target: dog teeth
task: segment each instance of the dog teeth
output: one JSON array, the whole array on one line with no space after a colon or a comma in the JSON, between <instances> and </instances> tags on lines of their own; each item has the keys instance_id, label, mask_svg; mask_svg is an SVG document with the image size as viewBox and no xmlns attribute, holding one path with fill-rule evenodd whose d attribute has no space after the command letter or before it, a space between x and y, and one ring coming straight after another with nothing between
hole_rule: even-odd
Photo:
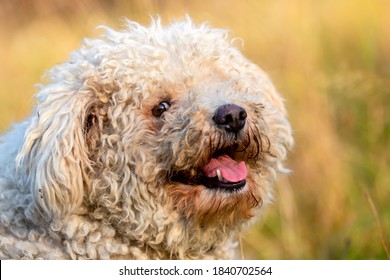
<instances>
[{"instance_id":1,"label":"dog teeth","mask_svg":"<svg viewBox=\"0 0 390 280\"><path fill-rule=\"evenodd\" d=\"M221 170L216 170L217 177L220 182L228 183L228 181L224 179L220 171Z\"/></svg>"},{"instance_id":2,"label":"dog teeth","mask_svg":"<svg viewBox=\"0 0 390 280\"><path fill-rule=\"evenodd\" d=\"M220 171L221 170L216 170L216 173L219 181L223 181L224 179Z\"/></svg>"}]
</instances>

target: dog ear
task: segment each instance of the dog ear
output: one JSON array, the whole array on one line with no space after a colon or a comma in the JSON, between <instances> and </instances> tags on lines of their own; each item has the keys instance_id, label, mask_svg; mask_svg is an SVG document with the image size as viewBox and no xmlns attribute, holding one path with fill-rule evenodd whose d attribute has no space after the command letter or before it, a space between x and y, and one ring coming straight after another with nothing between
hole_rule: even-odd
<instances>
[{"instance_id":1,"label":"dog ear","mask_svg":"<svg viewBox=\"0 0 390 280\"><path fill-rule=\"evenodd\" d=\"M86 176L85 172L89 165L87 148L85 141L85 123L87 117L85 111L91 98L89 90L75 90L65 83L59 83L43 87L37 95L38 103L35 114L30 120L31 122L25 133L24 143L17 159L21 172L25 172L27 180L25 184L29 185L35 206L42 210L47 218L58 218L72 212L80 206L83 199Z\"/></svg>"}]
</instances>

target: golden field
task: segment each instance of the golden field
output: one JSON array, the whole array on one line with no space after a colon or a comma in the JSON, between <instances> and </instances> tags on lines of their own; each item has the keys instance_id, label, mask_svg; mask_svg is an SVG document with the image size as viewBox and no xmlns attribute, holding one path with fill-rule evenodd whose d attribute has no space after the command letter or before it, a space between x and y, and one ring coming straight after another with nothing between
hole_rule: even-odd
<instances>
[{"instance_id":1,"label":"golden field","mask_svg":"<svg viewBox=\"0 0 390 280\"><path fill-rule=\"evenodd\" d=\"M99 36L99 31L94 27L103 24L119 28L123 16L148 25L151 16L160 15L163 22L179 19L188 14L198 23L206 21L217 27L230 29L232 37L241 37L245 43L241 51L270 74L276 86L285 98L296 142L287 164L292 171L290 175L280 177L277 183L276 200L257 224L241 238L246 259L390 259L390 0L329 0L325 1L307 0L267 0L151 1L35 0L0 0L0 131L4 132L11 124L28 116L34 105L34 85L40 82L45 70L67 59L68 54L78 47L82 38Z\"/></svg>"}]
</instances>

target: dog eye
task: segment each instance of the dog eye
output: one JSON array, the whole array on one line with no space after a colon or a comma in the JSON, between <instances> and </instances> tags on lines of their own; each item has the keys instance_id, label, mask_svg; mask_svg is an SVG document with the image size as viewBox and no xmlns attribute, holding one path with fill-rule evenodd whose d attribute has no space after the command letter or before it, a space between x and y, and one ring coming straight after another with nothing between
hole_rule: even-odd
<instances>
[{"instance_id":1,"label":"dog eye","mask_svg":"<svg viewBox=\"0 0 390 280\"><path fill-rule=\"evenodd\" d=\"M170 108L171 104L167 101L162 101L156 106L152 109L152 113L155 117L159 117L166 111Z\"/></svg>"}]
</instances>

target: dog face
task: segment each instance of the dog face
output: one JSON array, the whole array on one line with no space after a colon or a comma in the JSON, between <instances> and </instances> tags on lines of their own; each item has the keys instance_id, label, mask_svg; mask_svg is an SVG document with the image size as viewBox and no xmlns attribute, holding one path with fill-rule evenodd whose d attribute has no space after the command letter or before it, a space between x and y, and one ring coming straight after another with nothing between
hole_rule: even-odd
<instances>
[{"instance_id":1,"label":"dog face","mask_svg":"<svg viewBox=\"0 0 390 280\"><path fill-rule=\"evenodd\" d=\"M147 28L128 21L127 30L117 31L105 28L105 35L99 39L85 41L79 50L71 54L70 60L49 72L51 84L41 87L36 112L27 131L25 143L19 157L20 165L25 165L38 209L51 219L58 218L86 207L93 218L109 217L109 221L117 225L119 232L137 239L145 238L145 231L155 238L161 231L184 231L188 225L201 229L213 228L224 232L238 229L258 214L262 206L270 202L272 195L272 182L277 172L283 170L282 163L292 143L291 131L282 100L265 73L245 58L227 37L227 32L203 25L195 26L188 20L165 28L155 21Z\"/></svg>"}]
</instances>

